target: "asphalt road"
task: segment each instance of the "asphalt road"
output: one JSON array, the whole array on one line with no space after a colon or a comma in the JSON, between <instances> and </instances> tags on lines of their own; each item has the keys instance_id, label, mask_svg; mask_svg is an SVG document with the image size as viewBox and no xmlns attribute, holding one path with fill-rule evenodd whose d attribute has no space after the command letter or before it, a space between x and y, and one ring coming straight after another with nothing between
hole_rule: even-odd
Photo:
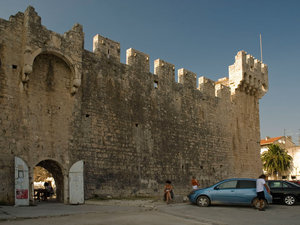
<instances>
[{"instance_id":1,"label":"asphalt road","mask_svg":"<svg viewBox=\"0 0 300 225\"><path fill-rule=\"evenodd\" d=\"M291 206L277 205L271 205L264 211L259 211L255 209L250 207L238 206L212 206L204 208L201 208L194 205L177 205L174 209L167 212L169 215L171 214L185 218L193 219L200 222L209 224L213 224L244 225L250 225L254 224L261 225L300 225L300 205ZM164 207L160 209L161 212L165 212L166 208Z\"/></svg>"},{"instance_id":2,"label":"asphalt road","mask_svg":"<svg viewBox=\"0 0 300 225\"><path fill-rule=\"evenodd\" d=\"M250 207L236 206L212 206L205 208L200 207L186 203L179 203L167 205L163 202L157 201L144 201L140 200L136 201L114 201L88 201L86 205L73 206L56 203L44 203L34 207L14 207L0 206L0 225L42 225L46 224L65 225L106 225L110 224L119 225L157 225L214 225L250 225L254 224L265 225L300 225L300 204L294 206L272 205L265 211L259 211Z\"/></svg>"}]
</instances>

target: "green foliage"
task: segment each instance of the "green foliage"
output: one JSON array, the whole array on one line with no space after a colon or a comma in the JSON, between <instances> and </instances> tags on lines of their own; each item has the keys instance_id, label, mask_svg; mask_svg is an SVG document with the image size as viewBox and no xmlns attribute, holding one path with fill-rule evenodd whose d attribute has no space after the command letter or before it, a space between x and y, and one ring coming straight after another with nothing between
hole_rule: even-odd
<instances>
[{"instance_id":1,"label":"green foliage","mask_svg":"<svg viewBox=\"0 0 300 225\"><path fill-rule=\"evenodd\" d=\"M292 163L293 159L287 152L278 145L274 144L273 144L268 147L268 151L262 153L261 158L263 163L263 167L265 171L266 171L270 174L273 175L277 173L281 173L289 171L292 167Z\"/></svg>"}]
</instances>

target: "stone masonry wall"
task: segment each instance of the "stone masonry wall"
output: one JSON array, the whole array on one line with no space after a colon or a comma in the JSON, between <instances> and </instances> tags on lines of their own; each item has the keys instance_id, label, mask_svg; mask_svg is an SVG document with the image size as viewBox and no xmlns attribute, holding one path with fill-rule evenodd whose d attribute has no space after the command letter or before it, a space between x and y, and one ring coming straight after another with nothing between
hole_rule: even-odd
<instances>
[{"instance_id":1,"label":"stone masonry wall","mask_svg":"<svg viewBox=\"0 0 300 225\"><path fill-rule=\"evenodd\" d=\"M85 198L105 194L117 196L142 195L161 195L165 180L170 179L174 185L177 194L186 194L190 189L190 180L192 175L197 176L201 186L206 186L225 178L234 177L257 177L261 171L261 163L259 159L259 100L267 90L267 67L256 60L252 67L252 58L243 51L236 56L235 64L230 67L229 77L215 82L201 76L197 81L196 74L185 69L178 70L179 83L175 82L174 65L159 59L154 61L154 74L150 73L149 56L134 49L127 49L126 64L120 63L120 44L99 35L94 36L93 53L83 49L84 37L81 26L77 24L69 31L62 35L50 31L41 25L41 19L30 6L25 12L11 17L9 21L0 20L0 135L0 177L2 184L0 192L0 202L12 203L14 198L14 156L21 157L28 165L31 172L36 165L45 160L51 160L61 167L64 183L61 187L67 201L67 176L70 166L78 160L85 160L84 177Z\"/></svg>"},{"instance_id":2,"label":"stone masonry wall","mask_svg":"<svg viewBox=\"0 0 300 225\"><path fill-rule=\"evenodd\" d=\"M116 188L120 194L149 194L160 191L166 179L171 179L178 190L188 190L190 177L193 174L199 177L200 183L204 186L229 175L230 167L229 160L231 141L229 137L231 133L228 123L231 119L229 114L224 111L225 102L213 96L208 96L194 89L190 89L173 81L167 86L163 86L165 77L160 77L147 72L136 73L136 69L122 64L121 69L119 63L106 58L99 59L96 63L93 54L86 52L83 68L89 68L90 72L83 79L82 86L83 90L82 107L82 126L80 130L84 130L81 137L78 141L78 146L83 146L78 150L80 158L87 159L86 168L86 174L94 174L88 178L87 193L96 193L103 194ZM158 88L154 87L154 81L158 81ZM221 119L217 117L223 115Z\"/></svg>"}]
</instances>

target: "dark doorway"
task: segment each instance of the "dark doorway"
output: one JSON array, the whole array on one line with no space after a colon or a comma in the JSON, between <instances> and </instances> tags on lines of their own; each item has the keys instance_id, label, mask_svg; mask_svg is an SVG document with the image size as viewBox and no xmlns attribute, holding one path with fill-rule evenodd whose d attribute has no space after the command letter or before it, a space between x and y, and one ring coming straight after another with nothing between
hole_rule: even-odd
<instances>
[{"instance_id":1,"label":"dark doorway","mask_svg":"<svg viewBox=\"0 0 300 225\"><path fill-rule=\"evenodd\" d=\"M35 195L39 194L41 198L42 196L44 196L43 190L41 191L36 191L39 189L46 189L49 184L53 189L53 193L47 197L53 201L54 200L55 200L59 202L63 202L64 200L64 195L63 197L64 189L64 182L62 171L60 166L56 161L50 160L43 160L36 165L34 169L34 178L35 190ZM46 200L42 197L41 200ZM46 183L46 186L43 185ZM37 198L37 196L34 197Z\"/></svg>"}]
</instances>

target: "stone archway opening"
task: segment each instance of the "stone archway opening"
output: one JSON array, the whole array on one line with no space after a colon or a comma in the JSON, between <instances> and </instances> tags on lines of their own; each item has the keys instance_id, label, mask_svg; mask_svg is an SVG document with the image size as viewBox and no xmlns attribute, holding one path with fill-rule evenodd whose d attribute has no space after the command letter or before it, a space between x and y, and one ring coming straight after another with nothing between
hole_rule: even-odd
<instances>
[{"instance_id":1,"label":"stone archway opening","mask_svg":"<svg viewBox=\"0 0 300 225\"><path fill-rule=\"evenodd\" d=\"M42 196L44 195L43 190L47 188L44 184L47 183L52 186L53 190L53 194L49 197L48 195L48 200L62 202L64 201L64 180L62 171L61 167L56 161L52 160L44 160L40 162L34 167L34 180L35 198L37 198L39 194L40 195L40 199L43 200Z\"/></svg>"}]
</instances>

